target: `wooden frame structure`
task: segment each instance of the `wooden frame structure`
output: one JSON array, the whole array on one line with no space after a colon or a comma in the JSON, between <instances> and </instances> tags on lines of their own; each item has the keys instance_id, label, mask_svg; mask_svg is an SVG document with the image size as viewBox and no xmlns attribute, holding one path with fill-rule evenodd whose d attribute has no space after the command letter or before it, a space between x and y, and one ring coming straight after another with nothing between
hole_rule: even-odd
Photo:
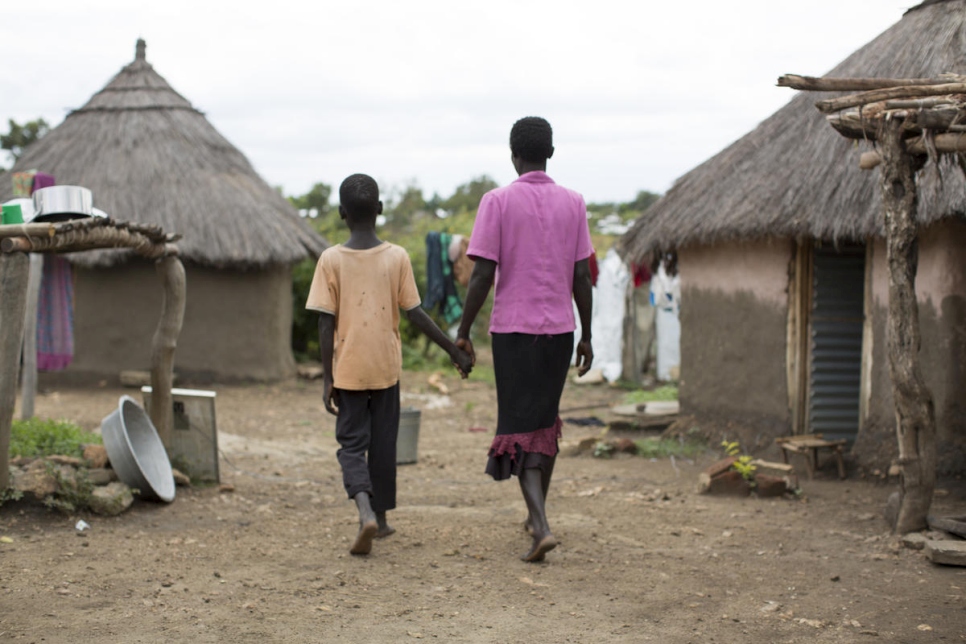
<instances>
[{"instance_id":1,"label":"wooden frame structure","mask_svg":"<svg viewBox=\"0 0 966 644\"><path fill-rule=\"evenodd\" d=\"M185 272L174 243L181 236L164 233L160 227L97 218L55 223L37 223L0 225L0 492L9 486L9 445L19 372L28 297L29 253L62 253L99 249L126 248L143 257L157 261L157 270L164 293L160 320L152 341L151 382L154 393L149 414L164 444L169 445L173 423L171 391L172 387L174 355L183 320L185 305Z\"/></svg>"},{"instance_id":2,"label":"wooden frame structure","mask_svg":"<svg viewBox=\"0 0 966 644\"><path fill-rule=\"evenodd\" d=\"M858 92L815 103L834 129L847 138L873 142L876 149L861 155L859 166L864 169L879 168L889 275L889 291L887 348L895 405L900 475L900 502L894 530L901 534L927 527L927 518L936 482L936 421L933 397L925 382L919 362L920 333L915 281L918 265L918 196L916 174L930 160L937 162L941 154L958 154L959 169L966 172L963 155L966 151L966 76L948 74L935 78L901 79L877 78L821 78L787 75L780 78L777 85L807 91Z\"/></svg>"}]
</instances>

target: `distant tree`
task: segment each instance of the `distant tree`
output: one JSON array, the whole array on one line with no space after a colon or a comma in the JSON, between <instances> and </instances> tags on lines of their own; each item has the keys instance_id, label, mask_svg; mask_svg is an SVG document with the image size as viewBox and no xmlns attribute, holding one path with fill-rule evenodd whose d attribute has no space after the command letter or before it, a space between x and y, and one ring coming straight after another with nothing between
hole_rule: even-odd
<instances>
[{"instance_id":1,"label":"distant tree","mask_svg":"<svg viewBox=\"0 0 966 644\"><path fill-rule=\"evenodd\" d=\"M295 207L301 210L310 210L315 209L319 217L323 217L329 213L330 207L329 201L331 196L332 189L330 185L321 182L313 185L309 192L299 197L290 197L289 200Z\"/></svg>"},{"instance_id":2,"label":"distant tree","mask_svg":"<svg viewBox=\"0 0 966 644\"><path fill-rule=\"evenodd\" d=\"M641 213L645 211L655 202L659 199L661 195L649 191L643 190L638 192L635 200L627 204L628 209Z\"/></svg>"},{"instance_id":3,"label":"distant tree","mask_svg":"<svg viewBox=\"0 0 966 644\"><path fill-rule=\"evenodd\" d=\"M454 194L442 203L443 208L454 214L476 210L479 206L480 201L485 193L499 186L493 179L486 175L482 175L473 179L469 182L458 186Z\"/></svg>"},{"instance_id":4,"label":"distant tree","mask_svg":"<svg viewBox=\"0 0 966 644\"><path fill-rule=\"evenodd\" d=\"M21 157L25 149L48 133L50 129L48 124L44 119L40 118L21 125L12 119L8 119L9 129L8 134L0 134L0 149L7 150L13 158L14 163Z\"/></svg>"},{"instance_id":5,"label":"distant tree","mask_svg":"<svg viewBox=\"0 0 966 644\"><path fill-rule=\"evenodd\" d=\"M415 183L411 183L403 189L397 200L395 197L387 207L387 215L391 220L394 228L400 228L410 225L414 219L427 212L426 205L421 189Z\"/></svg>"}]
</instances>

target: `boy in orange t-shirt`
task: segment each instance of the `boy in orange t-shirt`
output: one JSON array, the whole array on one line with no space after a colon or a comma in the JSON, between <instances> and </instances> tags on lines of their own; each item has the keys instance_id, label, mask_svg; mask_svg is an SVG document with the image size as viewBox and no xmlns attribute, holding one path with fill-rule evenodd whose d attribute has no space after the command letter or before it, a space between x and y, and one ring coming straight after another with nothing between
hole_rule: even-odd
<instances>
[{"instance_id":1,"label":"boy in orange t-shirt","mask_svg":"<svg viewBox=\"0 0 966 644\"><path fill-rule=\"evenodd\" d=\"M353 174L341 183L339 212L351 232L348 242L324 250L318 262L305 308L320 311L319 328L325 408L336 417L336 437L340 447L337 454L347 495L356 501L361 527L349 552L360 555L369 554L373 539L389 536L395 530L386 522L386 512L396 506L396 444L399 421L399 380L402 367L399 308L405 311L407 319L447 352L464 379L472 368L472 358L455 344L420 307L421 302L407 251L398 245L382 241L376 236L375 223L383 208L376 182L365 174Z\"/></svg>"}]
</instances>

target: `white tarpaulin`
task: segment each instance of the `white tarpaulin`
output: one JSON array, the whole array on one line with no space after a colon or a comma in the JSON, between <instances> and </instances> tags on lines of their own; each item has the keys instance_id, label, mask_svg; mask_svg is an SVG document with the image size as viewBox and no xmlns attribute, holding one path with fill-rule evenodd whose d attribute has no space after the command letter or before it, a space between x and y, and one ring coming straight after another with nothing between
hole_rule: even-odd
<instances>
[{"instance_id":1,"label":"white tarpaulin","mask_svg":"<svg viewBox=\"0 0 966 644\"><path fill-rule=\"evenodd\" d=\"M680 282L678 276L668 276L662 263L657 272L652 278L650 287L651 301L656 310L655 326L657 339L657 380L664 381L676 379L680 363L680 324L679 320L680 298Z\"/></svg>"},{"instance_id":2,"label":"white tarpaulin","mask_svg":"<svg viewBox=\"0 0 966 644\"><path fill-rule=\"evenodd\" d=\"M604 378L609 382L613 382L620 378L622 371L623 324L625 309L625 294L630 274L615 250L610 249L599 264L599 271L596 285L593 290L592 341L594 356L593 368L601 370ZM575 342L579 340L581 331L579 317L574 306L577 323Z\"/></svg>"}]
</instances>

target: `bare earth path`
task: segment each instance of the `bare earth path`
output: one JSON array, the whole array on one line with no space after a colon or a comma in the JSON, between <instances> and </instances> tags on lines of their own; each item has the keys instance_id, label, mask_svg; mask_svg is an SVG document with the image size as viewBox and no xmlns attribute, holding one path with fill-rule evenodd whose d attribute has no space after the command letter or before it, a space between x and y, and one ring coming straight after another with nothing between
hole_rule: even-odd
<instances>
[{"instance_id":1,"label":"bare earth path","mask_svg":"<svg viewBox=\"0 0 966 644\"><path fill-rule=\"evenodd\" d=\"M840 483L827 470L813 482L803 481L804 500L707 497L694 493L699 471L717 457L711 453L695 462L622 458L560 457L548 504L550 522L561 544L542 565L518 561L528 544L521 525L526 513L515 481L494 483L481 472L495 420L495 397L491 385L446 377L452 395L440 400L425 384L425 375L405 374L405 403L423 408L418 463L399 467L399 509L390 515L398 534L376 543L370 557L347 554L355 529L354 508L344 497L335 456L334 421L323 410L320 382L294 381L270 386L216 387L222 481L235 487L233 493L211 488L181 488L170 506L140 501L121 517L66 516L20 502L0 506L0 534L14 541L0 544L0 642L405 642L418 639L451 642L521 642L597 642L724 643L835 642L966 642L966 569L934 566L921 553L901 548L879 515L892 486L851 479ZM68 418L94 429L128 389L48 391L37 402L39 416ZM567 386L563 408L620 402L620 393L610 388ZM966 513L966 499L961 482L944 483L933 507L939 513ZM600 430L566 426L565 440L589 436ZM79 517L93 526L80 537L73 528ZM563 416L591 416L607 408L570 413Z\"/></svg>"}]
</instances>

